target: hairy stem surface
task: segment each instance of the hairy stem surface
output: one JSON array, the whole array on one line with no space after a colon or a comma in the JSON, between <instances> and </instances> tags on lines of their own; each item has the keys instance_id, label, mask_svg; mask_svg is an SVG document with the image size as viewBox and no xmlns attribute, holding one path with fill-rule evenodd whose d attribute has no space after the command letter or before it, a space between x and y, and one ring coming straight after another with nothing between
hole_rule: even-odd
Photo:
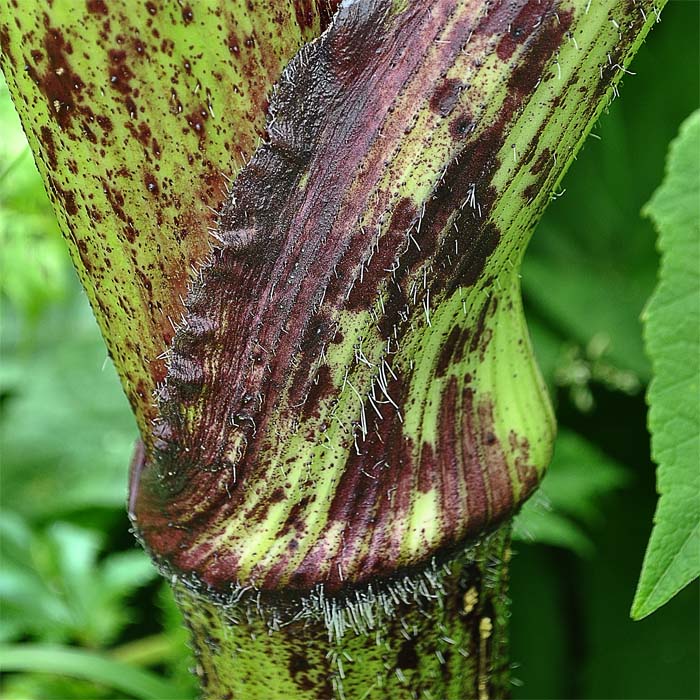
<instances>
[{"instance_id":1,"label":"hairy stem surface","mask_svg":"<svg viewBox=\"0 0 700 700\"><path fill-rule=\"evenodd\" d=\"M418 594L412 587L415 581L395 581L382 591L365 592L338 605L326 600L311 617L270 624L269 609L262 615L255 605L241 603L227 607L218 606L181 586L175 589L193 639L199 677L207 700L234 698L277 700L332 700L336 698L376 700L423 700L507 698L509 691L507 640L508 601L507 596L508 527L495 534L417 583L430 595Z\"/></svg>"}]
</instances>

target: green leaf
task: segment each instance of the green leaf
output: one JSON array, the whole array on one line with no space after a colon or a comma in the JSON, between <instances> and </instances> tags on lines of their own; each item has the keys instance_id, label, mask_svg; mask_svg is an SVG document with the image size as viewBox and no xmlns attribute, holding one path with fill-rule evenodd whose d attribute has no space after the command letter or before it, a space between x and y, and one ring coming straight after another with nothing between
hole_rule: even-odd
<instances>
[{"instance_id":1,"label":"green leaf","mask_svg":"<svg viewBox=\"0 0 700 700\"><path fill-rule=\"evenodd\" d=\"M514 538L527 542L540 542L570 549L581 555L590 555L594 549L586 531L601 521L601 500L613 490L622 486L627 479L625 469L575 432L563 428L557 438L553 460L540 488L533 497L523 507L514 521Z\"/></svg>"},{"instance_id":2,"label":"green leaf","mask_svg":"<svg viewBox=\"0 0 700 700\"><path fill-rule=\"evenodd\" d=\"M658 285L644 314L646 347L654 368L654 378L648 391L649 427L652 437L652 455L657 464L657 487L660 497L654 519L654 523L631 613L633 619L640 619L655 611L700 574L700 432L700 201L700 168L698 164L700 149L700 110L692 114L682 125L678 136L670 146L665 179L643 212L653 219L659 231L659 246L662 256Z\"/></svg>"},{"instance_id":3,"label":"green leaf","mask_svg":"<svg viewBox=\"0 0 700 700\"><path fill-rule=\"evenodd\" d=\"M116 599L123 595L129 594L136 589L150 582L155 577L156 573L148 557L139 548L131 551L114 553L106 557L101 565L105 588L102 592L104 596Z\"/></svg>"},{"instance_id":4,"label":"green leaf","mask_svg":"<svg viewBox=\"0 0 700 700\"><path fill-rule=\"evenodd\" d=\"M185 626L183 616L175 601L173 589L164 582L159 591L157 598L158 611L164 633L173 644L176 652L172 659L165 661L166 671L173 682L183 689L189 689L192 696L196 695L197 680L190 670L195 667L195 663L190 644L189 632Z\"/></svg>"},{"instance_id":5,"label":"green leaf","mask_svg":"<svg viewBox=\"0 0 700 700\"><path fill-rule=\"evenodd\" d=\"M178 688L163 681L154 674L108 658L103 655L65 647L34 645L6 645L0 647L0 671L5 672L39 672L65 675L89 680L96 683L108 686L137 698L160 700L181 698Z\"/></svg>"}]
</instances>

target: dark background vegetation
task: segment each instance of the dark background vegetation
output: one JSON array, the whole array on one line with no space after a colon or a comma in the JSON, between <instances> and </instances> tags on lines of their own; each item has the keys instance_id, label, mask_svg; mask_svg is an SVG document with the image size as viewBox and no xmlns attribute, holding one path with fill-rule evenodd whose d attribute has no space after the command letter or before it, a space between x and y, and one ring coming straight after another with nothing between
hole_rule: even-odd
<instances>
[{"instance_id":1,"label":"dark background vegetation","mask_svg":"<svg viewBox=\"0 0 700 700\"><path fill-rule=\"evenodd\" d=\"M541 491L518 518L511 571L513 688L514 698L699 698L698 584L689 587L652 617L633 624L629 612L656 502L653 464L650 459L644 393L651 372L642 344L640 314L654 286L657 262L654 227L639 212L662 179L665 153L682 120L698 105L698 1L673 0L625 78L621 96L600 120L537 231L523 265L523 286L529 322L541 365L555 401L561 431L554 462ZM76 280L3 84L0 88L0 288L2 295L0 402L2 485L0 595L0 643L68 645L154 672L169 681L182 697L195 697L183 631L169 591L132 540L124 507L127 469L136 429L84 296ZM106 685L30 671L2 675L1 698L118 698L124 695Z\"/></svg>"}]
</instances>

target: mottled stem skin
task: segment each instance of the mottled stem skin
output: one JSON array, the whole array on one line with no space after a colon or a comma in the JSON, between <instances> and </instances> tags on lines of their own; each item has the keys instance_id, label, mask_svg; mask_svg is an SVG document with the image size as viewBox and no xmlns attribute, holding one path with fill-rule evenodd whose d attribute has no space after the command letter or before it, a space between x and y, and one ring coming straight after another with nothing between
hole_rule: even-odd
<instances>
[{"instance_id":1,"label":"mottled stem skin","mask_svg":"<svg viewBox=\"0 0 700 700\"><path fill-rule=\"evenodd\" d=\"M175 588L178 602L192 635L197 670L205 700L489 700L509 697L509 668L507 647L509 530L507 526L474 547L456 556L449 566L450 573L441 575L444 592L430 599L399 604L391 617L378 619L374 628L357 633L349 631L340 639L330 636L324 619L301 620L270 631L265 617L248 608L219 606L180 585Z\"/></svg>"},{"instance_id":2,"label":"mottled stem skin","mask_svg":"<svg viewBox=\"0 0 700 700\"><path fill-rule=\"evenodd\" d=\"M503 526L538 484L551 455L555 425L522 315L518 270L527 242L552 193L664 3L651 0L363 0L343 3L326 31L279 74L293 51L324 28L334 3L282 2L189 5L148 1L134 14L127 2L28 2L0 12L1 61L75 260L138 419L143 439L132 469L130 512L136 531L161 570L171 576L192 633L206 699L497 698L507 695L505 648L507 534ZM238 175L225 199L222 170Z\"/></svg>"},{"instance_id":3,"label":"mottled stem skin","mask_svg":"<svg viewBox=\"0 0 700 700\"><path fill-rule=\"evenodd\" d=\"M553 191L656 15L653 0L438 0L430 3L365 0L341 5L326 33L303 49L285 69L270 101L266 139L234 182L213 234L214 249L192 284L168 357L168 373L157 394L159 412L151 442L132 472L130 514L139 537L162 567L224 598L242 585L276 593L309 591L319 584L334 595L424 564L433 557L469 543L509 519L536 488L551 457L555 429L552 410L532 352L520 300L519 265L529 238Z\"/></svg>"},{"instance_id":4,"label":"mottled stem skin","mask_svg":"<svg viewBox=\"0 0 700 700\"><path fill-rule=\"evenodd\" d=\"M0 5L0 64L75 265L146 443L150 442L151 421L156 417L152 393L165 376L164 355L183 312L183 301L193 270L210 249L208 227L213 225L227 186L255 150L265 123L265 111L271 88L297 50L323 32L335 8L334 0L195 0L51 0L1 0Z\"/></svg>"}]
</instances>

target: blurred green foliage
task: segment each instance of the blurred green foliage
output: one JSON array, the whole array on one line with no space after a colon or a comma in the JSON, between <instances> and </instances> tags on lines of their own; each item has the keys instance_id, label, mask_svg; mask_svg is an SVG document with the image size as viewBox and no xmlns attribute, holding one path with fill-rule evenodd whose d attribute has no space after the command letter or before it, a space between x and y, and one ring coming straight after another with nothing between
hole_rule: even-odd
<instances>
[{"instance_id":1,"label":"blurred green foliage","mask_svg":"<svg viewBox=\"0 0 700 700\"><path fill-rule=\"evenodd\" d=\"M146 558L138 551L109 553L97 560L105 539L98 532L65 522L54 522L42 531L32 531L26 522L14 513L6 512L0 518L0 533L3 543L3 570L0 574L0 593L4 600L2 638L12 639L23 633L45 642L72 642L88 648L97 648L113 643L128 621L131 611L124 603L124 596L154 579L157 574Z\"/></svg>"},{"instance_id":2,"label":"blurred green foliage","mask_svg":"<svg viewBox=\"0 0 700 700\"><path fill-rule=\"evenodd\" d=\"M70 274L65 263L66 253L53 212L43 190L43 186L12 105L4 82L0 82L0 121L2 137L0 141L0 291L4 300L9 301L27 323L35 323L46 307L54 301L65 297Z\"/></svg>"},{"instance_id":3,"label":"blurred green foliage","mask_svg":"<svg viewBox=\"0 0 700 700\"><path fill-rule=\"evenodd\" d=\"M572 430L560 429L556 444L556 457L541 487L525 505L515 520L513 533L516 540L554 545L570 549L583 557L594 554L595 547L588 534L591 529L605 521L600 498L624 485L630 477L626 470L591 443Z\"/></svg>"},{"instance_id":4,"label":"blurred green foliage","mask_svg":"<svg viewBox=\"0 0 700 700\"><path fill-rule=\"evenodd\" d=\"M618 100L612 105L562 185L566 194L552 203L535 236L524 265L523 286L530 327L543 372L553 394L561 428L554 461L541 489L516 520L515 556L512 565L512 657L517 664L515 698L698 698L698 588L691 587L646 621L634 624L627 617L655 506L654 467L650 460L643 391L651 373L643 348L639 316L653 288L658 264L653 227L639 212L662 177L665 152L681 121L698 105L698 3L671 0L663 21L640 52ZM130 537L124 509L127 470L136 428L70 263L4 85L0 84L0 292L2 299L0 391L0 437L2 448L2 560L0 569L1 643L10 645L14 667L5 666L0 697L19 700L150 697L159 680L180 697L196 696L185 632L170 592ZM68 652L79 654L61 676L55 669ZM125 678L126 667L138 673Z\"/></svg>"}]
</instances>

